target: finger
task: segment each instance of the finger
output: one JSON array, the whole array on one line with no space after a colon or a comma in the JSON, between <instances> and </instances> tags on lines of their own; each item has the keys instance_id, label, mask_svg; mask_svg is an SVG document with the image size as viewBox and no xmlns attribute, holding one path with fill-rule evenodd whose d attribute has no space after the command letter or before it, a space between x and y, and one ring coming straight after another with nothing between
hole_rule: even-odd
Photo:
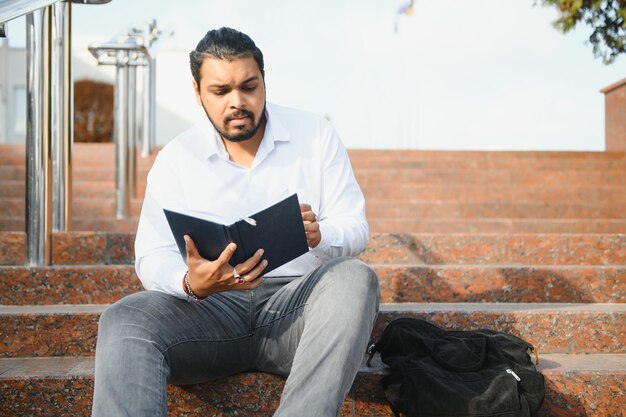
<instances>
[{"instance_id":1,"label":"finger","mask_svg":"<svg viewBox=\"0 0 626 417\"><path fill-rule=\"evenodd\" d=\"M264 250L260 248L253 256L241 264L236 266L236 270L239 274L243 275L254 268L261 260L262 254L263 256Z\"/></svg>"},{"instance_id":2,"label":"finger","mask_svg":"<svg viewBox=\"0 0 626 417\"><path fill-rule=\"evenodd\" d=\"M252 281L245 284L246 289L251 290L255 289L261 285L264 282L265 278L264 276L261 276L253 281Z\"/></svg>"},{"instance_id":3,"label":"finger","mask_svg":"<svg viewBox=\"0 0 626 417\"><path fill-rule=\"evenodd\" d=\"M306 211L308 212L302 212L302 218L305 223L308 222L314 222L316 221L316 217L315 213L311 211Z\"/></svg>"},{"instance_id":4,"label":"finger","mask_svg":"<svg viewBox=\"0 0 626 417\"><path fill-rule=\"evenodd\" d=\"M262 271L267 267L268 263L269 262L265 259L264 259L255 267L248 273L244 275L243 276L244 280L248 283L256 281L261 275Z\"/></svg>"},{"instance_id":5,"label":"finger","mask_svg":"<svg viewBox=\"0 0 626 417\"><path fill-rule=\"evenodd\" d=\"M309 234L310 233L315 233L319 232L319 223L316 222L312 223L304 224L305 233Z\"/></svg>"},{"instance_id":6,"label":"finger","mask_svg":"<svg viewBox=\"0 0 626 417\"><path fill-rule=\"evenodd\" d=\"M223 265L228 264L231 258L235 252L237 247L238 246L234 243L230 243L222 252L216 261L220 266Z\"/></svg>"},{"instance_id":7,"label":"finger","mask_svg":"<svg viewBox=\"0 0 626 417\"><path fill-rule=\"evenodd\" d=\"M302 203L301 205L300 203L300 208L301 212L305 212L310 211L312 210L311 205L306 203Z\"/></svg>"}]
</instances>

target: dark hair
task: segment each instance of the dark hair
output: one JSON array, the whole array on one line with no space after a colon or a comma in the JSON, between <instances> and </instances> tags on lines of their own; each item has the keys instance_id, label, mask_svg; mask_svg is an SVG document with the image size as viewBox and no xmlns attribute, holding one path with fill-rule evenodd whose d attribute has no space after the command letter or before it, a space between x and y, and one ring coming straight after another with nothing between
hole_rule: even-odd
<instances>
[{"instance_id":1,"label":"dark hair","mask_svg":"<svg viewBox=\"0 0 626 417\"><path fill-rule=\"evenodd\" d=\"M263 54L251 38L247 35L234 29L225 27L219 29L208 31L196 46L195 50L189 53L191 73L199 88L200 84L200 68L204 59L209 56L219 59L231 60L237 58L253 57L256 62L263 77L264 77L264 67Z\"/></svg>"}]
</instances>

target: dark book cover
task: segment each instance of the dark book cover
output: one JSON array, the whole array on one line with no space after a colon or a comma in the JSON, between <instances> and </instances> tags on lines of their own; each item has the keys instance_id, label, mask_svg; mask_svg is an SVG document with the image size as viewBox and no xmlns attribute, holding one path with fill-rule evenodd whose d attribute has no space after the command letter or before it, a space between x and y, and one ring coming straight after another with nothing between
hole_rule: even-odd
<instances>
[{"instance_id":1,"label":"dark book cover","mask_svg":"<svg viewBox=\"0 0 626 417\"><path fill-rule=\"evenodd\" d=\"M266 274L309 251L297 195L294 194L267 208L229 225L226 225L165 209L164 212L182 257L186 260L186 249L183 235L189 235L194 242L200 255L207 260L215 261L230 242L237 243L237 248L229 263L233 266L242 263L251 257L260 248L264 249L263 259L267 259L268 263L262 274Z\"/></svg>"}]
</instances>

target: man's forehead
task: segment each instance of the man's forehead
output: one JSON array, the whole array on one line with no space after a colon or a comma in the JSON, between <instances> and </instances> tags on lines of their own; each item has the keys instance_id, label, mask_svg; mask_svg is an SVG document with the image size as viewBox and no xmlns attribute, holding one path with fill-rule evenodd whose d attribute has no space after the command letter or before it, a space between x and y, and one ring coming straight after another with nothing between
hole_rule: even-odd
<instances>
[{"instance_id":1,"label":"man's forehead","mask_svg":"<svg viewBox=\"0 0 626 417\"><path fill-rule=\"evenodd\" d=\"M202 81L210 84L225 85L235 83L239 83L262 77L257 64L253 57L248 57L221 59L210 56L206 56L203 61L200 69Z\"/></svg>"}]
</instances>

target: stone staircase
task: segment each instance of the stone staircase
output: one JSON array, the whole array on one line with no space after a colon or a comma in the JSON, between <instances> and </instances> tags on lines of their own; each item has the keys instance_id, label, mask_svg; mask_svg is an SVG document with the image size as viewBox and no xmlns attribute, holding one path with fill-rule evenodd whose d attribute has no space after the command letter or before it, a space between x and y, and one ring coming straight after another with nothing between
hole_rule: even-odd
<instances>
[{"instance_id":1,"label":"stone staircase","mask_svg":"<svg viewBox=\"0 0 626 417\"><path fill-rule=\"evenodd\" d=\"M365 193L371 236L368 248L360 257L376 269L382 288L381 311L372 336L376 338L388 322L398 317L420 317L453 329L490 328L509 331L533 343L539 351L541 369L546 378L546 397L541 416L624 416L626 402L626 153L353 151L349 151L359 181ZM88 416L93 392L93 359L99 315L109 303L141 289L132 265L135 217L123 222L112 220L114 205L113 147L105 144L77 144L75 150L72 232L53 235L53 266L38 268L26 267L24 224L24 146L0 145L0 416ZM284 380L264 373L247 373L192 387L168 387L171 416L269 416L278 403ZM377 361L371 369L364 364L342 409L340 416L392 416L379 385L385 368ZM153 157L139 163L139 195L144 192L145 176ZM133 214L138 215L142 198L133 200Z\"/></svg>"}]
</instances>

